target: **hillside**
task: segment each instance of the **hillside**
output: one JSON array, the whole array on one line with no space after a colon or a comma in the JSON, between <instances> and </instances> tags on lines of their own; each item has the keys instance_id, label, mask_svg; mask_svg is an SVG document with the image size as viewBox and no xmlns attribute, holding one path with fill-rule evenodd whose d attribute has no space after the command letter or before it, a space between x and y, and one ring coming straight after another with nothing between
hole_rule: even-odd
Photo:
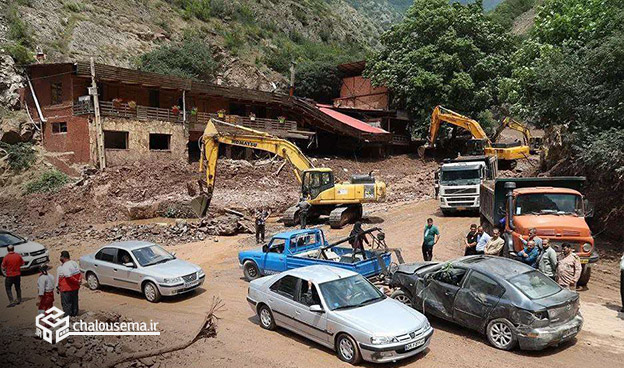
<instances>
[{"instance_id":1,"label":"hillside","mask_svg":"<svg viewBox=\"0 0 624 368\"><path fill-rule=\"evenodd\" d=\"M48 63L84 59L94 55L98 62L127 67L135 67L139 56L160 46L178 42L191 33L208 43L218 65L218 72L227 84L264 89L272 89L272 82L283 87L290 60L314 59L329 53L351 58L358 57L377 45L379 35L392 23L401 18L401 14L412 2L407 0L133 0L17 0L0 6L3 16L12 11L15 19L9 19L7 29L0 28L0 40L7 38L15 22L18 28L26 28L26 34L33 34L28 44L31 52L38 46L46 53Z\"/></svg>"}]
</instances>

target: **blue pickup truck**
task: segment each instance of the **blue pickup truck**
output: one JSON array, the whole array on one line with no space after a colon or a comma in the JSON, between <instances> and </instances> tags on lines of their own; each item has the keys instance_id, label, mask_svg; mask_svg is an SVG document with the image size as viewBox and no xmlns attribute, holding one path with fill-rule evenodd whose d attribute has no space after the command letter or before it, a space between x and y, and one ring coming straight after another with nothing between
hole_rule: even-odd
<instances>
[{"instance_id":1,"label":"blue pickup truck","mask_svg":"<svg viewBox=\"0 0 624 368\"><path fill-rule=\"evenodd\" d=\"M360 252L354 255L352 247L344 248L329 244L326 240L323 232L319 229L306 229L280 233L272 237L269 243L263 247L239 252L239 264L243 269L245 278L250 281L259 277L282 272L290 269L320 264L342 268L356 272L366 277L371 277L379 275L390 265L392 255L388 252L380 253L366 250L366 260ZM380 266L380 261L384 263L384 267Z\"/></svg>"}]
</instances>

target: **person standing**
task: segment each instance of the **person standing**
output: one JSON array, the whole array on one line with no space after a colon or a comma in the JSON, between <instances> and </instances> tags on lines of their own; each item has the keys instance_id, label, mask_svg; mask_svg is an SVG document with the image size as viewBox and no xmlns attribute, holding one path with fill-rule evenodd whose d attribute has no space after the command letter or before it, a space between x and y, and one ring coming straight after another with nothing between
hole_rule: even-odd
<instances>
[{"instance_id":1,"label":"person standing","mask_svg":"<svg viewBox=\"0 0 624 368\"><path fill-rule=\"evenodd\" d=\"M483 227L479 226L477 229L477 243L475 247L475 254L482 255L485 253L485 247L487 243L491 238L489 234L485 232Z\"/></svg>"},{"instance_id":2,"label":"person standing","mask_svg":"<svg viewBox=\"0 0 624 368\"><path fill-rule=\"evenodd\" d=\"M256 211L255 219L256 241L257 244L261 242L264 243L265 241L265 230L266 220L270 214L266 209L261 208Z\"/></svg>"},{"instance_id":3,"label":"person standing","mask_svg":"<svg viewBox=\"0 0 624 368\"><path fill-rule=\"evenodd\" d=\"M432 217L427 219L427 224L424 228L424 237L422 247L423 259L426 261L431 261L433 256L433 248L435 244L439 241L440 234L438 228L433 225L433 221Z\"/></svg>"},{"instance_id":4,"label":"person standing","mask_svg":"<svg viewBox=\"0 0 624 368\"><path fill-rule=\"evenodd\" d=\"M538 270L542 272L545 275L553 279L553 281L556 277L557 261L557 255L554 249L549 246L549 239L545 237L542 242L543 251L538 260Z\"/></svg>"},{"instance_id":5,"label":"person standing","mask_svg":"<svg viewBox=\"0 0 624 368\"><path fill-rule=\"evenodd\" d=\"M363 259L367 259L363 244L365 241L367 245L370 245L369 241L366 236L363 232L362 226L360 221L357 221L354 225L351 231L349 236L351 245L353 249L353 256L358 252L362 253Z\"/></svg>"},{"instance_id":6,"label":"person standing","mask_svg":"<svg viewBox=\"0 0 624 368\"><path fill-rule=\"evenodd\" d=\"M582 269L579 257L572 250L572 245L568 243L563 243L562 246L563 258L558 262L557 273L557 281L560 286L572 290L576 290L576 285L581 275Z\"/></svg>"},{"instance_id":7,"label":"person standing","mask_svg":"<svg viewBox=\"0 0 624 368\"><path fill-rule=\"evenodd\" d=\"M58 267L56 285L58 293L60 291L62 308L66 315L74 317L78 315L79 307L78 301L79 301L78 293L81 281L81 275L79 267L77 263L70 259L69 251L62 251L60 256L61 266Z\"/></svg>"},{"instance_id":8,"label":"person standing","mask_svg":"<svg viewBox=\"0 0 624 368\"><path fill-rule=\"evenodd\" d=\"M500 230L494 227L492 236L485 246L484 253L488 255L494 255L499 256L504 245L504 239L500 235Z\"/></svg>"},{"instance_id":9,"label":"person standing","mask_svg":"<svg viewBox=\"0 0 624 368\"><path fill-rule=\"evenodd\" d=\"M7 247L7 255L3 258L1 266L2 270L5 275L5 287L9 302L8 308L13 307L21 303L21 268L24 264L24 261L20 254L15 252L13 244ZM13 285L15 287L17 299L13 300L12 289Z\"/></svg>"},{"instance_id":10,"label":"person standing","mask_svg":"<svg viewBox=\"0 0 624 368\"><path fill-rule=\"evenodd\" d=\"M518 238L522 241L524 245L527 245L528 241L534 241L536 246L537 246L539 252L543 251L543 240L539 237L537 235L537 229L535 228L530 228L528 238L525 240L522 235Z\"/></svg>"},{"instance_id":11,"label":"person standing","mask_svg":"<svg viewBox=\"0 0 624 368\"><path fill-rule=\"evenodd\" d=\"M39 270L40 270L40 275L37 281L38 295L38 300L36 304L38 308L38 314L44 313L47 310L53 306L54 300L54 295L53 293L55 284L55 280L53 275L49 274L49 266L45 265L42 265Z\"/></svg>"},{"instance_id":12,"label":"person standing","mask_svg":"<svg viewBox=\"0 0 624 368\"><path fill-rule=\"evenodd\" d=\"M301 198L301 199L298 205L299 209L299 215L300 225L301 229L305 229L307 225L307 218L310 205L304 198Z\"/></svg>"},{"instance_id":13,"label":"person standing","mask_svg":"<svg viewBox=\"0 0 624 368\"><path fill-rule=\"evenodd\" d=\"M537 261L539 254L539 250L536 245L534 241L529 240L523 250L517 253L517 256L520 257L520 261L534 268L537 268Z\"/></svg>"},{"instance_id":14,"label":"person standing","mask_svg":"<svg viewBox=\"0 0 624 368\"><path fill-rule=\"evenodd\" d=\"M475 224L471 224L470 226L470 230L466 237L464 241L465 248L465 252L464 254L465 256L474 255L476 254L476 250L475 248L477 244L477 225Z\"/></svg>"}]
</instances>

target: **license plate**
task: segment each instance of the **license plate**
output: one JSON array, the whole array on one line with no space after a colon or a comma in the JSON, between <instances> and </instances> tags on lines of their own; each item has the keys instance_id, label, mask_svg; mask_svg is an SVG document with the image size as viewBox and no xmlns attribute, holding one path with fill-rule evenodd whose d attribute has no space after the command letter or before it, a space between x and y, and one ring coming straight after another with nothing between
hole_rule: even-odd
<instances>
[{"instance_id":1,"label":"license plate","mask_svg":"<svg viewBox=\"0 0 624 368\"><path fill-rule=\"evenodd\" d=\"M43 263L48 261L48 257L45 257L37 259L33 262L36 264L38 264Z\"/></svg>"},{"instance_id":2,"label":"license plate","mask_svg":"<svg viewBox=\"0 0 624 368\"><path fill-rule=\"evenodd\" d=\"M456 209L459 211L463 211L466 210L466 207L457 207Z\"/></svg>"},{"instance_id":3,"label":"license plate","mask_svg":"<svg viewBox=\"0 0 624 368\"><path fill-rule=\"evenodd\" d=\"M575 328L570 328L563 333L562 338L563 339L569 338L570 336L574 335L577 331L577 329Z\"/></svg>"},{"instance_id":4,"label":"license plate","mask_svg":"<svg viewBox=\"0 0 624 368\"><path fill-rule=\"evenodd\" d=\"M581 264L587 264L589 261L589 259L587 258L581 258L580 261Z\"/></svg>"},{"instance_id":5,"label":"license plate","mask_svg":"<svg viewBox=\"0 0 624 368\"><path fill-rule=\"evenodd\" d=\"M185 283L185 288L188 288L193 287L197 285L198 285L199 281L194 281L196 282Z\"/></svg>"},{"instance_id":6,"label":"license plate","mask_svg":"<svg viewBox=\"0 0 624 368\"><path fill-rule=\"evenodd\" d=\"M407 351L412 350L419 347L423 345L425 341L424 339L421 339L416 341L405 345L404 350Z\"/></svg>"}]
</instances>

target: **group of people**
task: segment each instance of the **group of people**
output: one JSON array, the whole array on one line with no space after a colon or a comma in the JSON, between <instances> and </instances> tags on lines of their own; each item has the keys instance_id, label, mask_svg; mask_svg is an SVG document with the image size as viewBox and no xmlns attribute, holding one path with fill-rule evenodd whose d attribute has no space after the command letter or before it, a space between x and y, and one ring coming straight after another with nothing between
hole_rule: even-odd
<instances>
[{"instance_id":1,"label":"group of people","mask_svg":"<svg viewBox=\"0 0 624 368\"><path fill-rule=\"evenodd\" d=\"M62 308L65 314L72 317L78 315L78 293L81 281L81 275L79 267L77 263L70 259L70 255L68 251L62 251L60 255L60 260L61 264L57 269L57 276L50 274L48 265L42 265L39 269L40 274L37 281L38 297L36 304L38 308L38 313L42 313L53 306L54 302L54 290L60 294ZM1 266L2 270L5 275L5 287L9 302L8 308L13 307L22 303L21 280L21 268L24 264L24 260L20 254L14 251L14 246L10 245L7 248L7 255L3 258ZM14 288L16 292L16 297L14 300L12 290Z\"/></svg>"},{"instance_id":2,"label":"group of people","mask_svg":"<svg viewBox=\"0 0 624 368\"><path fill-rule=\"evenodd\" d=\"M579 257L573 252L573 248L571 244L567 243L562 243L562 257L559 259L555 250L551 247L547 238L542 239L537 236L537 229L531 228L527 238L519 237L524 244L524 248L513 255L520 261L537 269L547 276L558 282L560 286L574 290L581 275L582 269ZM465 255L485 254L486 255L499 255L503 252L505 241L500 235L500 229L494 228L491 236L484 231L483 227L472 224L469 232L464 240L465 248Z\"/></svg>"}]
</instances>

